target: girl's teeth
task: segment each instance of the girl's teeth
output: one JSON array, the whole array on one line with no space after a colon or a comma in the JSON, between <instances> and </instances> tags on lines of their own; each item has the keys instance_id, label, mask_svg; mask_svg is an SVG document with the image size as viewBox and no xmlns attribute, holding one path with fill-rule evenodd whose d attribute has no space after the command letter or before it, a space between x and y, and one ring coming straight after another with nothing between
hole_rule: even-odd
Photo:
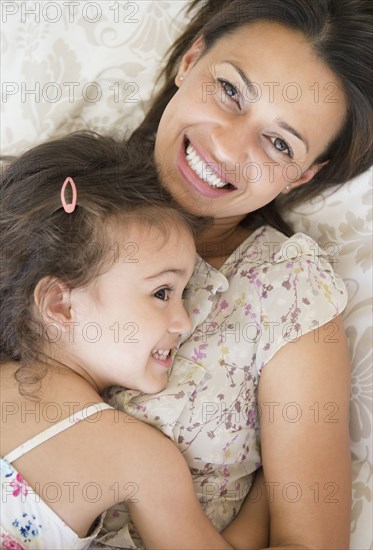
<instances>
[{"instance_id":1,"label":"girl's teeth","mask_svg":"<svg viewBox=\"0 0 373 550\"><path fill-rule=\"evenodd\" d=\"M197 154L193 147L189 144L186 151L186 158L189 165L196 174L204 181L214 188L222 188L228 184L224 183L218 176L212 173L211 167L204 162Z\"/></svg>"},{"instance_id":2,"label":"girl's teeth","mask_svg":"<svg viewBox=\"0 0 373 550\"><path fill-rule=\"evenodd\" d=\"M152 352L152 356L155 358L159 360L165 360L168 356L170 351L169 349L167 350L156 350Z\"/></svg>"}]
</instances>

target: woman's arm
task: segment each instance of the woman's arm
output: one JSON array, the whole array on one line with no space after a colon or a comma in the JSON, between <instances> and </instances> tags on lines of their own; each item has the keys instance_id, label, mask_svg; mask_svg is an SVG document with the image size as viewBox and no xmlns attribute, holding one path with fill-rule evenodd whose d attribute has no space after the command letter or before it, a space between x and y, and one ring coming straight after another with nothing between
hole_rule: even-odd
<instances>
[{"instance_id":1,"label":"woman's arm","mask_svg":"<svg viewBox=\"0 0 373 550\"><path fill-rule=\"evenodd\" d=\"M348 420L350 377L347 343L341 319L337 318L316 330L303 336L296 342L285 345L263 369L259 385L259 401L261 424L261 439L264 479L268 499L270 522L269 548L315 549L345 549L349 548L351 493L351 473ZM250 532L241 516L239 539L230 539L239 548L246 548L250 541ZM249 513L250 505L240 511Z\"/></svg>"}]
</instances>

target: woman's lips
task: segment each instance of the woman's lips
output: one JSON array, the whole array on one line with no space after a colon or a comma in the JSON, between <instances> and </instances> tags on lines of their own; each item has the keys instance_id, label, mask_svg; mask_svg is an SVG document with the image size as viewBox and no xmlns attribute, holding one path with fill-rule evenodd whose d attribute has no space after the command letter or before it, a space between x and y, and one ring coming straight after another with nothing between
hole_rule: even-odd
<instances>
[{"instance_id":1,"label":"woman's lips","mask_svg":"<svg viewBox=\"0 0 373 550\"><path fill-rule=\"evenodd\" d=\"M198 193L211 198L220 197L235 190L235 187L229 184L229 187L217 188L210 185L201 178L193 169L189 164L186 157L186 150L190 142L187 138L182 141L182 145L179 152L177 160L177 167L179 172L183 179L187 181ZM217 171L212 168L208 162L204 162L211 172L217 174Z\"/></svg>"}]
</instances>

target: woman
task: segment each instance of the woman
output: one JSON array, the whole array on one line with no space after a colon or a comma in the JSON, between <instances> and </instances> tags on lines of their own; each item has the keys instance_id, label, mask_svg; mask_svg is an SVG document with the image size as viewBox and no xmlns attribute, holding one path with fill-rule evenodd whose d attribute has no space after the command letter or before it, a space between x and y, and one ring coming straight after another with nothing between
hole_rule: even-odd
<instances>
[{"instance_id":1,"label":"woman","mask_svg":"<svg viewBox=\"0 0 373 550\"><path fill-rule=\"evenodd\" d=\"M348 426L349 368L346 340L340 316L346 302L345 288L313 241L302 234L293 235L281 217L278 203L288 204L317 195L325 186L339 184L366 170L372 159L371 46L372 5L364 0L273 1L237 0L226 2L210 2L202 6L173 48L165 73L166 82L136 134L153 147L163 183L179 203L193 214L214 216L214 225L197 240L199 256L186 304L193 320L193 332L178 351L168 388L156 396L137 395L114 388L110 393L110 401L162 429L181 449L191 469L199 499L215 526L223 530L235 516L250 488L253 473L262 465L269 504L269 548L348 548L351 486ZM248 507L244 507L225 532L236 549L249 547ZM109 533L101 539L107 544L119 545L123 531L116 537ZM107 532L118 528L108 521Z\"/></svg>"}]
</instances>

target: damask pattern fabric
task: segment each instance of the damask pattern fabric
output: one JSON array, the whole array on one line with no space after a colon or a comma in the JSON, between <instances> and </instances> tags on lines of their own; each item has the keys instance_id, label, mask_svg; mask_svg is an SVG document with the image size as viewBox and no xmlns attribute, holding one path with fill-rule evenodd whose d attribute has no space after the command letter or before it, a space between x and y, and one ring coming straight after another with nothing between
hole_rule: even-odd
<instances>
[{"instance_id":1,"label":"damask pattern fabric","mask_svg":"<svg viewBox=\"0 0 373 550\"><path fill-rule=\"evenodd\" d=\"M1 155L13 155L48 138L63 135L72 130L89 128L121 135L140 121L153 88L160 61L172 41L180 32L186 19L183 9L189 2L185 0L143 0L134 2L123 0L98 0L91 2L68 0L61 2L27 0L23 2L1 2L2 32L2 48ZM295 229L311 236L328 252L334 269L344 280L348 293L348 303L343 316L349 340L352 363L351 422L351 444L353 460L353 496L350 549L365 550L373 547L371 520L373 515L372 492L372 340L371 336L372 286L372 170L340 188L286 214Z\"/></svg>"}]
</instances>

